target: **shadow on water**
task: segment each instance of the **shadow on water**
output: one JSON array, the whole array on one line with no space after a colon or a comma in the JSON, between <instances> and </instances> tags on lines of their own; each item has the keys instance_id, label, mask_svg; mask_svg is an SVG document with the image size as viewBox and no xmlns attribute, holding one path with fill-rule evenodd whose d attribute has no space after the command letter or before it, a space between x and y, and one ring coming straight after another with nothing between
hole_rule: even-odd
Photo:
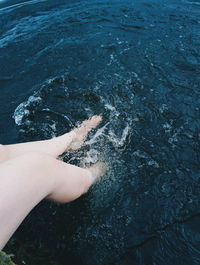
<instances>
[{"instance_id":1,"label":"shadow on water","mask_svg":"<svg viewBox=\"0 0 200 265\"><path fill-rule=\"evenodd\" d=\"M91 133L82 150L65 154L63 160L77 165L93 163L99 160L107 162L109 170L99 183L94 186L87 195L72 203L65 205L58 205L45 201L36 207L20 227L6 248L14 253L19 264L21 259L28 264L57 264L120 265L139 264L143 265L200 264L199 212L199 164L200 160L199 125L199 73L200 69L199 46L199 31L198 2L181 1L173 1L142 1L135 3L131 1L95 1L91 3L87 1L66 2L26 1L22 4L18 1L9 6L10 1L1 3L0 11L1 17L0 64L5 66L0 69L0 82L2 86L2 102L9 102L0 106L1 116L0 123L2 128L8 123L9 132L1 130L1 143L16 142L43 139L59 135L72 128L79 122L95 114L103 114L104 120L96 131ZM16 126L12 122L10 116L14 118Z\"/></svg>"}]
</instances>

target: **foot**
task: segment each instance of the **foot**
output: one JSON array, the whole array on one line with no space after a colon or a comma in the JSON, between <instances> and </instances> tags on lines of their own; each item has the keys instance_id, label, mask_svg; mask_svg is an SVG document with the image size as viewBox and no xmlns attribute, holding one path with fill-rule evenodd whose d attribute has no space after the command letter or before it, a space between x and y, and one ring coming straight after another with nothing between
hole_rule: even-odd
<instances>
[{"instance_id":1,"label":"foot","mask_svg":"<svg viewBox=\"0 0 200 265\"><path fill-rule=\"evenodd\" d=\"M80 149L89 132L93 129L96 128L98 124L102 121L102 116L100 116L94 115L96 116L92 116L90 119L83 121L81 125L77 128L76 128L72 131L74 135L72 143L70 144L69 148L75 150Z\"/></svg>"},{"instance_id":2,"label":"foot","mask_svg":"<svg viewBox=\"0 0 200 265\"><path fill-rule=\"evenodd\" d=\"M107 169L107 167L105 163L101 162L98 162L94 164L89 168L87 169L91 172L93 179L94 177L94 183L102 176L104 175Z\"/></svg>"}]
</instances>

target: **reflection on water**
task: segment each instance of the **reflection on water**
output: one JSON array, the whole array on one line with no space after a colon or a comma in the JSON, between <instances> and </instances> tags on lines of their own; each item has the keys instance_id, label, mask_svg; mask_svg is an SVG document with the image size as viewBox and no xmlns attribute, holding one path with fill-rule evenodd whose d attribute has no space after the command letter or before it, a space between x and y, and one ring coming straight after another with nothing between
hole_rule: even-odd
<instances>
[{"instance_id":1,"label":"reflection on water","mask_svg":"<svg viewBox=\"0 0 200 265\"><path fill-rule=\"evenodd\" d=\"M108 163L109 169L105 176L82 198L68 205L58 205L48 202L43 202L31 213L15 235L7 248L16 254L18 260L24 260L29 264L66 264L66 260L71 264L116 264L125 265L132 264L151 265L176 264L200 264L199 232L199 143L199 73L200 69L198 1L136 1L100 1L85 1L39 1L20 1L0 3L1 24L0 55L0 79L2 87L2 104L0 108L2 115L0 122L2 128L8 123L8 130L2 131L0 137L2 143L42 139L56 136L72 128L79 122L95 114L102 114L104 119L100 127L90 135L81 151L74 151L64 155L62 160L78 165L86 165L100 160ZM16 125L11 120L12 115Z\"/></svg>"}]
</instances>

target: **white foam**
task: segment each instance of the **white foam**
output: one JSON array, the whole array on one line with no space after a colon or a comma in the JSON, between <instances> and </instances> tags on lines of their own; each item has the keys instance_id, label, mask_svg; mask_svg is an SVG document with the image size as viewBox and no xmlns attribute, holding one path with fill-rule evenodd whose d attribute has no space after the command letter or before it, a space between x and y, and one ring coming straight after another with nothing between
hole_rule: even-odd
<instances>
[{"instance_id":1,"label":"white foam","mask_svg":"<svg viewBox=\"0 0 200 265\"><path fill-rule=\"evenodd\" d=\"M167 133L171 132L172 128L171 124L170 124L166 122L167 123L163 124L163 127L166 133Z\"/></svg>"},{"instance_id":2,"label":"white foam","mask_svg":"<svg viewBox=\"0 0 200 265\"><path fill-rule=\"evenodd\" d=\"M107 136L109 140L114 146L118 148L118 147L122 147L125 143L127 140L127 138L129 134L130 129L131 129L129 124L127 123L126 127L123 130L122 134L120 138L115 135L115 134L111 129L109 132L108 136Z\"/></svg>"},{"instance_id":3,"label":"white foam","mask_svg":"<svg viewBox=\"0 0 200 265\"><path fill-rule=\"evenodd\" d=\"M154 160L149 160L148 163L148 165L152 166L156 168L159 168L159 164Z\"/></svg>"},{"instance_id":4,"label":"white foam","mask_svg":"<svg viewBox=\"0 0 200 265\"><path fill-rule=\"evenodd\" d=\"M30 96L27 101L21 103L15 110L13 116L14 119L16 124L19 126L22 125L22 121L24 117L28 116L30 113L30 111L26 108L29 107L32 103L36 102L39 103L43 100L38 96L33 96L35 95L31 96Z\"/></svg>"},{"instance_id":5,"label":"white foam","mask_svg":"<svg viewBox=\"0 0 200 265\"><path fill-rule=\"evenodd\" d=\"M20 3L15 4L7 6L7 7L0 9L1 11L13 8L16 8L28 5L35 4L35 3L47 1L48 0L30 0L32 1L28 1L24 2L26 1L23 2L23 1ZM0 0L0 2L6 2L4 1L10 2L7 0Z\"/></svg>"},{"instance_id":6,"label":"white foam","mask_svg":"<svg viewBox=\"0 0 200 265\"><path fill-rule=\"evenodd\" d=\"M143 164L138 167L141 168L147 163L147 165L152 166L156 168L159 168L159 166L158 162L152 159L151 158L148 154L140 150L136 150L138 151L133 152L133 155L136 157L138 157L143 159L147 162Z\"/></svg>"},{"instance_id":7,"label":"white foam","mask_svg":"<svg viewBox=\"0 0 200 265\"><path fill-rule=\"evenodd\" d=\"M163 113L168 110L168 106L166 104L162 104L160 108L159 107L159 112L162 113Z\"/></svg>"},{"instance_id":8,"label":"white foam","mask_svg":"<svg viewBox=\"0 0 200 265\"><path fill-rule=\"evenodd\" d=\"M105 106L105 107L107 110L116 111L116 110L117 109L110 104L106 103Z\"/></svg>"},{"instance_id":9,"label":"white foam","mask_svg":"<svg viewBox=\"0 0 200 265\"><path fill-rule=\"evenodd\" d=\"M99 155L98 151L94 149L90 149L86 154L86 155L83 160L84 161L82 161L84 165L91 164L91 163L93 164L97 162L98 160Z\"/></svg>"}]
</instances>

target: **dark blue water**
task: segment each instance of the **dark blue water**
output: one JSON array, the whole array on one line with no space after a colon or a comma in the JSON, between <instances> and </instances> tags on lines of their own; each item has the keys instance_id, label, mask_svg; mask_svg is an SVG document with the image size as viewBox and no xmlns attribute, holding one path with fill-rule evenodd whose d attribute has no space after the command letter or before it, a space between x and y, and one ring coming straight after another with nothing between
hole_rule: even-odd
<instances>
[{"instance_id":1,"label":"dark blue water","mask_svg":"<svg viewBox=\"0 0 200 265\"><path fill-rule=\"evenodd\" d=\"M78 122L94 114L103 114L104 121L96 133L91 134L86 145L82 151L68 154L63 159L74 164L94 162L98 160L109 162L109 169L105 177L85 196L71 204L59 205L45 201L35 208L15 234L5 250L15 254L18 264L38 265L84 265L200 265L200 106L200 0L138 0L108 1L104 0L82 1L75 0L43 1L0 1L0 86L1 90L0 119L0 140L3 144L48 138L63 133L73 127Z\"/></svg>"}]
</instances>

